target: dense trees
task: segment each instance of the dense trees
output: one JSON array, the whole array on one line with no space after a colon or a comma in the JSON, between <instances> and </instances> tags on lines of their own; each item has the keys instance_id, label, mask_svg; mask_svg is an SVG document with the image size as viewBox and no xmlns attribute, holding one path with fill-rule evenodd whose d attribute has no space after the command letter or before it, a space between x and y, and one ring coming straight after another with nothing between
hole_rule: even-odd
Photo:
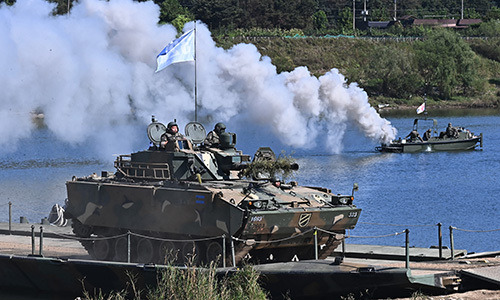
<instances>
[{"instance_id":1,"label":"dense trees","mask_svg":"<svg viewBox=\"0 0 500 300\"><path fill-rule=\"evenodd\" d=\"M479 92L474 84L484 79L479 78L476 70L478 65L478 57L467 43L458 35L452 31L443 29L431 31L425 39L409 43L374 43L360 56L365 63L359 67L359 71L346 70L352 80L356 81L371 95L407 99L416 95L425 95L439 99L450 99L456 96L469 96ZM493 47L487 47L488 43L476 43L478 48L494 57L498 57L498 51Z\"/></svg>"},{"instance_id":2,"label":"dense trees","mask_svg":"<svg viewBox=\"0 0 500 300\"><path fill-rule=\"evenodd\" d=\"M378 40L362 38L358 39L348 38L287 39L251 38L251 43L255 45L263 55L269 56L279 71L290 71L299 66L306 66L313 74L320 76L332 68L336 68L348 78L348 82L357 82L368 94L373 99L379 99L385 103L392 101L403 103L413 100L419 102L424 96L437 101L446 100L481 99L477 102L493 105L500 102L500 49L500 38L465 40L454 31L442 29L429 31L423 39L415 40L394 40L390 39ZM218 44L228 48L234 43L249 42L244 38L225 38L221 35L218 39Z\"/></svg>"},{"instance_id":3,"label":"dense trees","mask_svg":"<svg viewBox=\"0 0 500 300\"><path fill-rule=\"evenodd\" d=\"M190 10L193 12L197 19L199 19L206 23L209 27L214 28L222 28L220 27L232 28L239 27L239 21L244 15L244 10L238 6L238 0L211 0L209 1L196 1L190 4ZM200 15L204 15L203 19L199 18Z\"/></svg>"},{"instance_id":4,"label":"dense trees","mask_svg":"<svg viewBox=\"0 0 500 300\"><path fill-rule=\"evenodd\" d=\"M208 24L212 29L219 29L223 27L236 28L250 28L254 27L267 28L280 28L284 29L297 28L306 28L312 25L313 16L318 10L316 0L275 0L271 1L253 0L207 0L205 1L199 1L189 4L197 19L201 20Z\"/></svg>"},{"instance_id":5,"label":"dense trees","mask_svg":"<svg viewBox=\"0 0 500 300\"><path fill-rule=\"evenodd\" d=\"M267 28L279 28L284 29L297 28L305 30L318 29L317 22L318 12L324 13L326 21L321 24L328 24L329 29L346 30L347 18L348 11L351 18L348 23L352 24L353 0L197 0L178 0L180 4L187 8L194 13L195 17L207 23L213 29L220 29L224 27L237 28L250 28L254 27ZM461 14L461 0L401 0L396 2L396 14L398 18L409 15L419 18L430 17L459 19ZM500 17L500 0L493 1L489 0L464 0L464 17L471 18L496 19ZM392 20L394 13L394 0L370 0L366 2L368 13L368 20ZM364 8L365 0L356 0L354 13L357 19L362 19L361 13ZM158 3L164 2L162 0L154 0Z\"/></svg>"},{"instance_id":6,"label":"dense trees","mask_svg":"<svg viewBox=\"0 0 500 300\"><path fill-rule=\"evenodd\" d=\"M194 17L190 11L185 7L180 5L178 1L176 0L165 0L161 1L157 1L159 2L157 3L160 7L160 22L163 23L170 23L175 19L180 16L185 16L193 18Z\"/></svg>"},{"instance_id":7,"label":"dense trees","mask_svg":"<svg viewBox=\"0 0 500 300\"><path fill-rule=\"evenodd\" d=\"M204 22L213 30L218 29L251 28L255 27L288 29L295 28L303 30L335 30L338 34L349 29L348 24L352 24L353 0L152 0L161 7L160 22L171 22L180 15L189 19L195 18ZM388 21L394 17L394 12L399 18L410 15L418 18L431 17L460 19L462 4L462 0L397 0L395 8L393 0L354 0L354 12L356 19L361 20L365 2L368 13L368 20L377 21L383 20ZM464 18L481 18L485 20L500 19L500 0L464 0ZM66 14L75 0L46 0L57 4L56 14ZM0 4L12 5L17 0L0 0ZM348 21L347 17L352 17Z\"/></svg>"},{"instance_id":8,"label":"dense trees","mask_svg":"<svg viewBox=\"0 0 500 300\"><path fill-rule=\"evenodd\" d=\"M364 81L363 86L370 95L382 95L387 97L402 98L407 98L417 94L422 90L422 86L423 80L415 66L415 56L413 52L409 51L403 51L397 48L384 45L377 45L371 49L369 62L365 69L364 78L359 78Z\"/></svg>"},{"instance_id":9,"label":"dense trees","mask_svg":"<svg viewBox=\"0 0 500 300\"><path fill-rule=\"evenodd\" d=\"M453 32L448 30L437 30L432 32L428 38L423 41L417 42L415 46L416 59L419 72L424 80L424 90L427 94L436 96L444 99L448 99L457 94L466 94L470 91L473 81L477 78L474 67L475 55L466 42Z\"/></svg>"},{"instance_id":10,"label":"dense trees","mask_svg":"<svg viewBox=\"0 0 500 300\"><path fill-rule=\"evenodd\" d=\"M313 24L314 28L320 30L324 30L327 28L328 24L328 22L327 17L325 12L321 10L318 10L313 16Z\"/></svg>"},{"instance_id":11,"label":"dense trees","mask_svg":"<svg viewBox=\"0 0 500 300\"><path fill-rule=\"evenodd\" d=\"M393 26L385 31L373 30L356 34L378 36L402 36L421 37L421 40L404 43L393 42L389 40L378 43L363 39L347 39L343 42L337 39L265 39L261 48L258 40L251 40L263 54L270 56L278 71L292 71L295 67L305 65L316 75L321 75L335 66L351 81L357 82L372 96L408 99L417 96L427 95L436 99L447 99L465 96L490 94L492 99L498 99L500 87L499 81L500 75L500 0L464 0L464 16L471 18L481 17L484 21L479 26L459 31L433 29L429 27L411 27ZM352 28L353 14L352 0L153 0L160 8L160 23L172 23L180 30L185 22L195 19L201 20L209 26L220 45L222 39L228 36L226 48L239 41L234 36L280 36L340 34L353 34ZM461 0L397 0L397 16L410 15L417 17L432 16L436 18L460 17ZM369 11L368 20L388 20L394 16L394 0L369 0L367 6ZM57 4L55 14L67 14L75 0L46 0ZM355 0L355 14L360 19L365 0ZM487 40L476 39L467 43L458 34L466 36L494 37ZM0 0L0 5L12 5L16 0Z\"/></svg>"},{"instance_id":12,"label":"dense trees","mask_svg":"<svg viewBox=\"0 0 500 300\"><path fill-rule=\"evenodd\" d=\"M489 59L500 63L500 39L493 39L485 40L481 39L477 39L472 41L471 42L471 47L474 51L480 55Z\"/></svg>"}]
</instances>

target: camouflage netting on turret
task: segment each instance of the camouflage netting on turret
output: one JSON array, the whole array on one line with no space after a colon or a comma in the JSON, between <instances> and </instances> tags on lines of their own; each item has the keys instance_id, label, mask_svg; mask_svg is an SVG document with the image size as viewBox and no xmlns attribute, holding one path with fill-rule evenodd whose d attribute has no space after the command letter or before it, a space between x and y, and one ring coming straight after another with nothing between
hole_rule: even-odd
<instances>
[{"instance_id":1,"label":"camouflage netting on turret","mask_svg":"<svg viewBox=\"0 0 500 300\"><path fill-rule=\"evenodd\" d=\"M259 178L265 177L271 179L276 179L281 175L282 180L289 178L295 173L293 172L298 170L298 165L294 159L290 156L288 156L283 153L281 153L279 157L275 160L263 160L255 161L248 165L248 167L241 171L240 174L243 177L261 177Z\"/></svg>"}]
</instances>

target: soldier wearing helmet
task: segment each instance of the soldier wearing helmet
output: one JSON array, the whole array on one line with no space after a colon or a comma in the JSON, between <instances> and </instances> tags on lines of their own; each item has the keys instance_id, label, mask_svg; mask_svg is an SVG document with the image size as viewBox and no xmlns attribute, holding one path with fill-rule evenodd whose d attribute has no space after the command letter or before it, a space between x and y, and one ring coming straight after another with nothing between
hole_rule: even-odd
<instances>
[{"instance_id":1,"label":"soldier wearing helmet","mask_svg":"<svg viewBox=\"0 0 500 300\"><path fill-rule=\"evenodd\" d=\"M412 142L417 142L419 140L421 142L423 142L424 141L420 135L417 130L414 129L404 138L408 139L409 137L409 141Z\"/></svg>"},{"instance_id":2,"label":"soldier wearing helmet","mask_svg":"<svg viewBox=\"0 0 500 300\"><path fill-rule=\"evenodd\" d=\"M432 129L429 128L424 134L423 136L423 140L426 141L430 140L432 135Z\"/></svg>"},{"instance_id":3,"label":"soldier wearing helmet","mask_svg":"<svg viewBox=\"0 0 500 300\"><path fill-rule=\"evenodd\" d=\"M208 147L212 147L216 148L220 146L220 135L226 130L226 126L222 123L221 124L220 122L215 125L214 130L210 131L207 136L203 143L204 143L204 145Z\"/></svg>"},{"instance_id":4,"label":"soldier wearing helmet","mask_svg":"<svg viewBox=\"0 0 500 300\"><path fill-rule=\"evenodd\" d=\"M178 126L175 121L168 123L166 132L161 136L161 140L160 147L168 151L179 151L179 146L177 142L177 141L185 139L183 138L185 137L181 134L179 132Z\"/></svg>"},{"instance_id":5,"label":"soldier wearing helmet","mask_svg":"<svg viewBox=\"0 0 500 300\"><path fill-rule=\"evenodd\" d=\"M450 138L458 138L458 132L457 128L453 127L451 123L448 123L448 127L446 129L445 135Z\"/></svg>"}]
</instances>

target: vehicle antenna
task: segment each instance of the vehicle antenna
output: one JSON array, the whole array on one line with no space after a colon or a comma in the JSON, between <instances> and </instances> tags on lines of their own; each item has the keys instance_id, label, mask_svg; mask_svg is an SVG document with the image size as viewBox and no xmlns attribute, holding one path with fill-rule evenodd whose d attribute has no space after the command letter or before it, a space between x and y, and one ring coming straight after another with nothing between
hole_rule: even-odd
<instances>
[{"instance_id":1,"label":"vehicle antenna","mask_svg":"<svg viewBox=\"0 0 500 300\"><path fill-rule=\"evenodd\" d=\"M196 34L197 36L196 29L196 19L194 22L194 61L195 67L194 65L195 77L194 87L195 109L195 122L197 122L197 108L198 110L197 101L197 70L196 47Z\"/></svg>"}]
</instances>

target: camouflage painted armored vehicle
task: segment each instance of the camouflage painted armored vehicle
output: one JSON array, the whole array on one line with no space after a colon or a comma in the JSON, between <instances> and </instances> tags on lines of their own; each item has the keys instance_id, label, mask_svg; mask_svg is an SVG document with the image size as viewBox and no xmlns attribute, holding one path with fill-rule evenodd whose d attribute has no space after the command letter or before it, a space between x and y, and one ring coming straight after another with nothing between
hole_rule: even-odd
<instances>
[{"instance_id":1,"label":"camouflage painted armored vehicle","mask_svg":"<svg viewBox=\"0 0 500 300\"><path fill-rule=\"evenodd\" d=\"M190 256L202 262L209 262L226 253L225 261L239 263L245 256L256 261L290 261L296 254L299 259L315 259L315 238L312 228L318 228L317 238L320 258L324 258L332 252L344 238L345 230L354 228L362 211L352 204L353 195L333 194L328 188L299 186L296 182L286 183L273 179L268 169L258 169L259 165L277 164L279 160L269 148L260 148L252 159L235 148L236 137L234 133L221 133L219 148L203 147L202 142L207 134L200 123L192 122L185 127L185 139L178 140L179 148L175 151L167 151L161 148L161 137L167 128L153 119L148 128L148 135L153 145L147 150L120 156L115 161L116 172L73 179L67 182L67 199L65 217L71 219L74 233L82 238L82 243L93 257L100 260L125 261L128 257L137 262L163 262L167 253L178 253L179 262ZM298 165L285 162L286 168L297 169Z\"/></svg>"}]
</instances>

